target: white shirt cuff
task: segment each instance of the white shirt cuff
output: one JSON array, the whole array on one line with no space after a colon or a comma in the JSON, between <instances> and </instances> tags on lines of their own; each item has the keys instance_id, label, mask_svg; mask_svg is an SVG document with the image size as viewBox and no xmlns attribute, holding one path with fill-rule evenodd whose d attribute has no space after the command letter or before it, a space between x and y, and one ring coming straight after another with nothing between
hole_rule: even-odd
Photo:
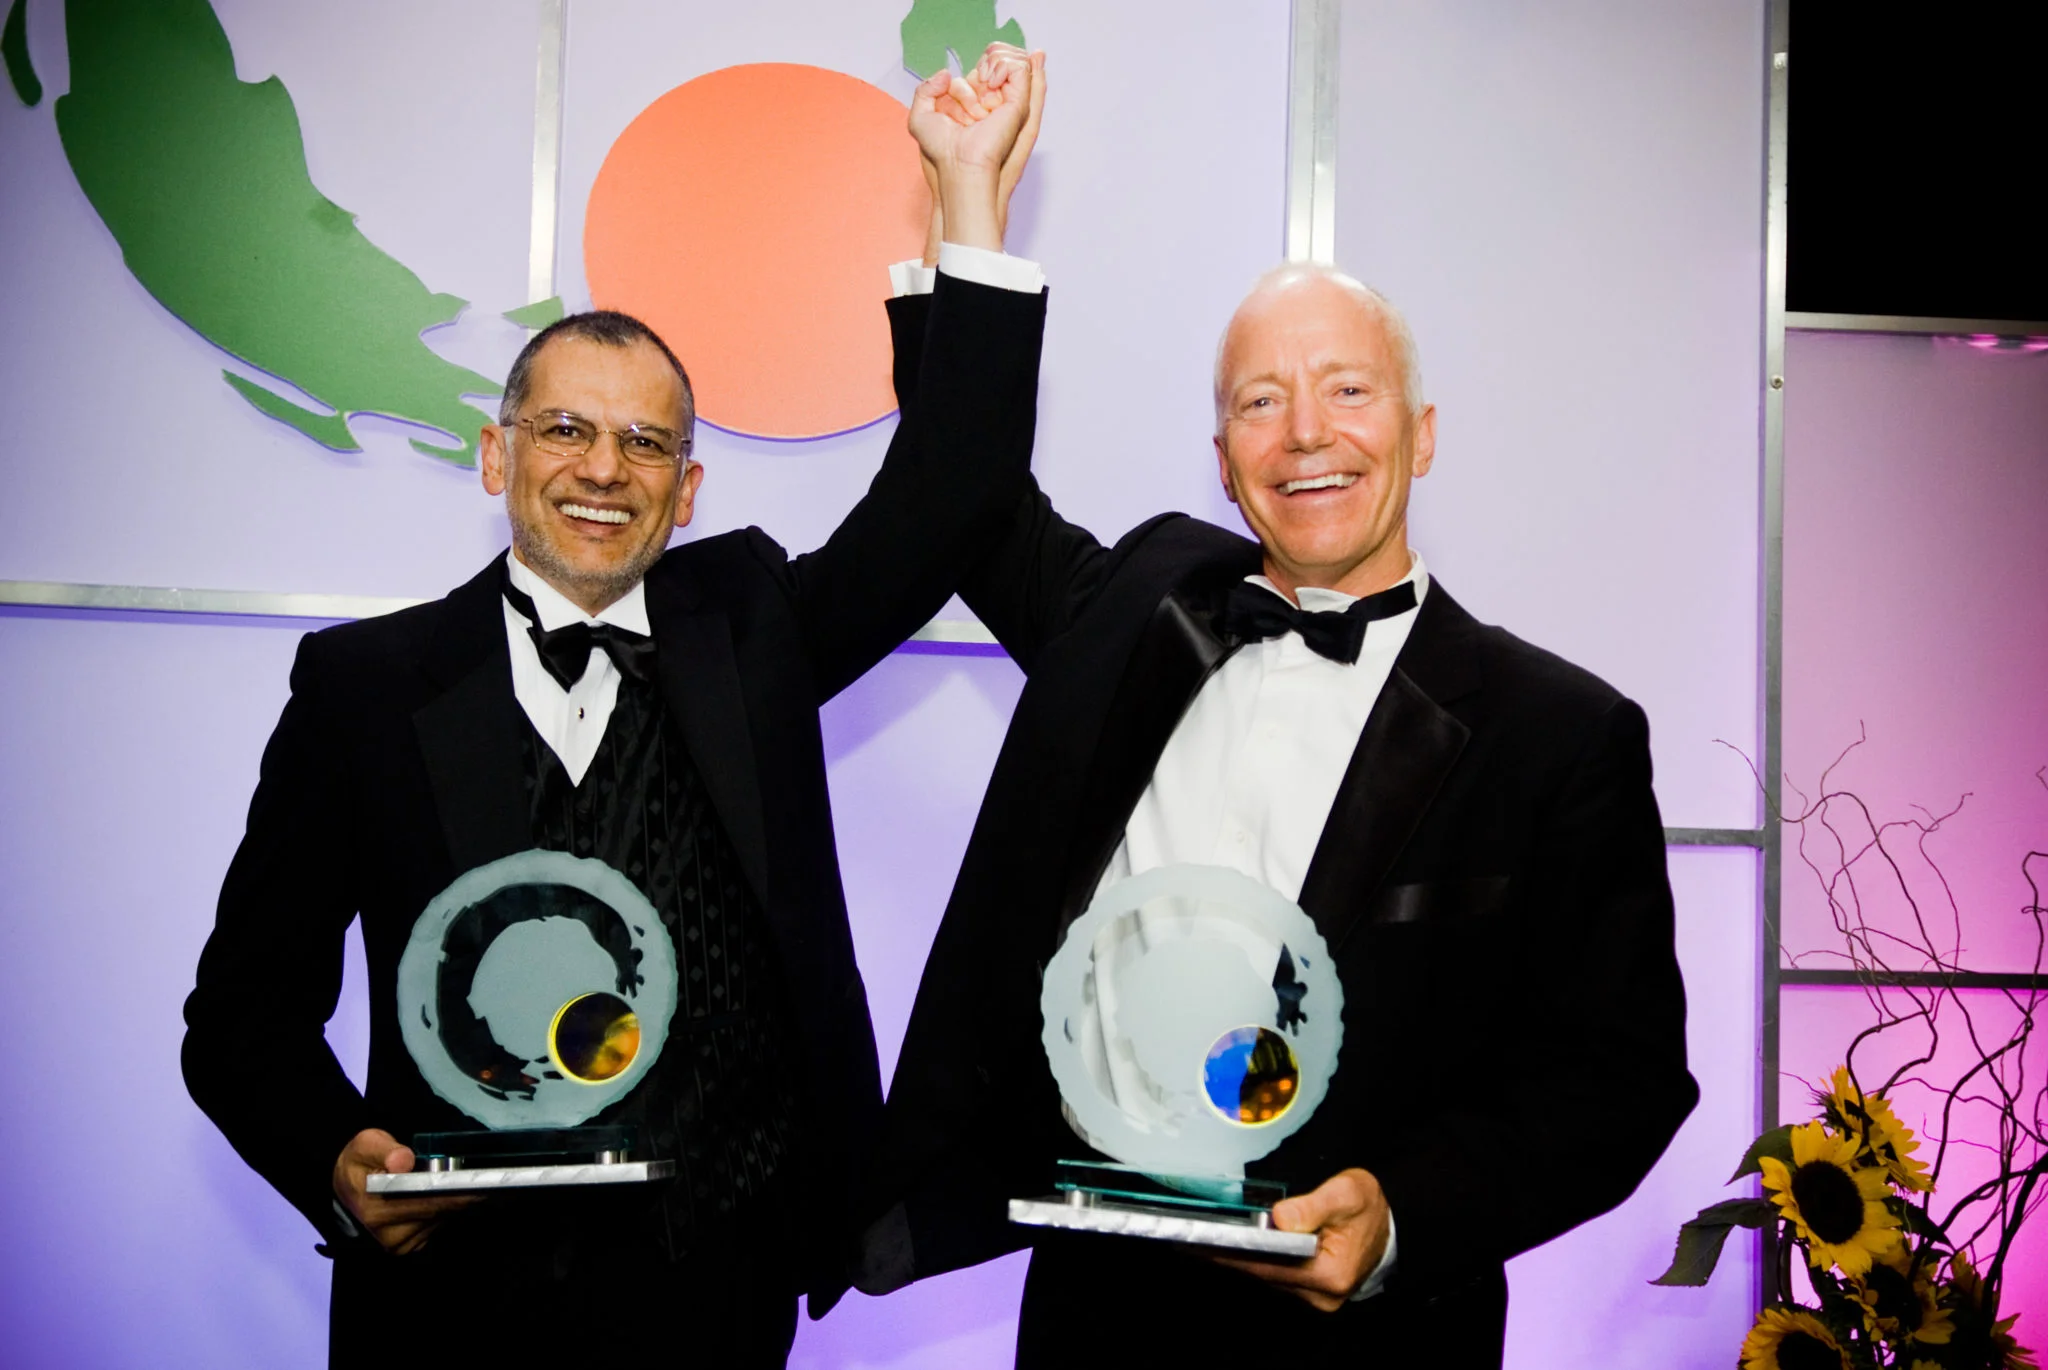
<instances>
[{"instance_id":1,"label":"white shirt cuff","mask_svg":"<svg viewBox=\"0 0 2048 1370\"><path fill-rule=\"evenodd\" d=\"M992 287L1033 294L1041 293L1047 283L1039 263L996 251L943 242L937 268L925 267L919 258L893 264L889 268L893 293L897 297L931 292L935 287L936 274L941 271L952 277Z\"/></svg>"},{"instance_id":2,"label":"white shirt cuff","mask_svg":"<svg viewBox=\"0 0 2048 1370\"><path fill-rule=\"evenodd\" d=\"M964 247L957 243L939 243L939 269L957 281L972 281L978 285L991 285L1000 290L1021 290L1027 295L1035 295L1045 288L1045 273L1039 269L1038 263L1023 257L1012 257L1008 252L992 252L984 247Z\"/></svg>"},{"instance_id":3,"label":"white shirt cuff","mask_svg":"<svg viewBox=\"0 0 2048 1370\"><path fill-rule=\"evenodd\" d=\"M936 268L925 266L920 257L892 264L889 268L893 297L932 293L935 284Z\"/></svg>"},{"instance_id":4,"label":"white shirt cuff","mask_svg":"<svg viewBox=\"0 0 2048 1370\"><path fill-rule=\"evenodd\" d=\"M1359 1302L1380 1294L1393 1271L1397 1254L1397 1228L1390 1211L1388 1240L1385 1250L1379 1262L1357 1290L1350 1297L1350 1301Z\"/></svg>"}]
</instances>

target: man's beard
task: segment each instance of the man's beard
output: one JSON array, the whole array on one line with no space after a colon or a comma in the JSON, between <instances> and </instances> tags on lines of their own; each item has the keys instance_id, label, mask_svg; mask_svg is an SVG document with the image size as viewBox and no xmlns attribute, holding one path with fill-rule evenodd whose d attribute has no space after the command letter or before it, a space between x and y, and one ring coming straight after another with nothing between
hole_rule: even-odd
<instances>
[{"instance_id":1,"label":"man's beard","mask_svg":"<svg viewBox=\"0 0 2048 1370\"><path fill-rule=\"evenodd\" d=\"M602 607L618 601L640 582L666 550L665 540L652 540L623 563L607 570L595 571L572 565L558 553L553 543L508 508L514 549L523 563L578 604L592 603Z\"/></svg>"}]
</instances>

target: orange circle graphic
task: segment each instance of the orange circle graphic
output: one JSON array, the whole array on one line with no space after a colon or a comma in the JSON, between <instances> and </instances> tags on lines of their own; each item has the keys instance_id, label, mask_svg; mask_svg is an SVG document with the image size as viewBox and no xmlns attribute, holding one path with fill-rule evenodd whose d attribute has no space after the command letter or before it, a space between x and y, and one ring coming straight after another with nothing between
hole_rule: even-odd
<instances>
[{"instance_id":1,"label":"orange circle graphic","mask_svg":"<svg viewBox=\"0 0 2048 1370\"><path fill-rule=\"evenodd\" d=\"M667 340L691 374L701 416L721 428L771 438L808 438L855 429L891 413L890 342L883 302L889 295L888 265L920 253L930 204L904 107L882 89L842 73L795 63L730 66L694 79L657 98L625 129L606 156L589 198L584 243L586 275L595 305L635 314Z\"/></svg>"}]
</instances>

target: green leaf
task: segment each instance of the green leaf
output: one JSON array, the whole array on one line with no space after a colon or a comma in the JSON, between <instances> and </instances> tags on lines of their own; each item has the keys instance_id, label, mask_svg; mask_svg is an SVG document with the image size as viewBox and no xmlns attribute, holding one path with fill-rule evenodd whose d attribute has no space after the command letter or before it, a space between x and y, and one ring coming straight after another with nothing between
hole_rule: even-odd
<instances>
[{"instance_id":1,"label":"green leaf","mask_svg":"<svg viewBox=\"0 0 2048 1370\"><path fill-rule=\"evenodd\" d=\"M0 35L0 53L16 93L26 106L35 107L43 96L43 88L33 66L27 45L26 28L26 0L14 0Z\"/></svg>"},{"instance_id":2,"label":"green leaf","mask_svg":"<svg viewBox=\"0 0 2048 1370\"><path fill-rule=\"evenodd\" d=\"M1731 1176L1729 1184L1748 1175L1761 1173L1760 1161L1764 1156L1777 1159L1789 1167L1792 1163L1791 1142L1792 1125L1784 1125L1764 1133L1753 1142L1735 1173Z\"/></svg>"},{"instance_id":3,"label":"green leaf","mask_svg":"<svg viewBox=\"0 0 2048 1370\"><path fill-rule=\"evenodd\" d=\"M1667 1286L1705 1286L1715 1268L1731 1228L1738 1226L1757 1229L1773 1219L1773 1209L1768 1199L1747 1198L1722 1201L1705 1209L1680 1228L1671 1267L1650 1283Z\"/></svg>"},{"instance_id":4,"label":"green leaf","mask_svg":"<svg viewBox=\"0 0 2048 1370\"><path fill-rule=\"evenodd\" d=\"M1933 1218L1923 1206L1910 1202L1900 1202L1904 1224L1908 1232L1926 1239L1932 1239L1953 1249L1954 1244L1942 1224Z\"/></svg>"},{"instance_id":5,"label":"green leaf","mask_svg":"<svg viewBox=\"0 0 2048 1370\"><path fill-rule=\"evenodd\" d=\"M963 70L972 68L990 42L1001 41L1021 48L1026 44L1023 32L1015 18L997 27L994 0L916 0L900 26L904 66L924 79L946 67L948 49L957 57Z\"/></svg>"},{"instance_id":6,"label":"green leaf","mask_svg":"<svg viewBox=\"0 0 2048 1370\"><path fill-rule=\"evenodd\" d=\"M523 327L538 329L544 328L560 320L566 313L563 301L558 295L547 299L504 312L503 317L513 323Z\"/></svg>"}]
</instances>

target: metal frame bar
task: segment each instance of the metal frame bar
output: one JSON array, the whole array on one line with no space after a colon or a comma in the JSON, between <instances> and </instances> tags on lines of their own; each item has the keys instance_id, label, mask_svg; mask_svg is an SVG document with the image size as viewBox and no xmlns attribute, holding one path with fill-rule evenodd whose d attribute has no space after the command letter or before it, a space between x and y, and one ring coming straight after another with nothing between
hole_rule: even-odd
<instances>
[{"instance_id":1,"label":"metal frame bar","mask_svg":"<svg viewBox=\"0 0 2048 1370\"><path fill-rule=\"evenodd\" d=\"M2048 337L2048 321L2041 321L1846 314L1811 312L1788 312L1785 317L1787 329L1794 331L1872 333L1935 336L1987 336L2041 338Z\"/></svg>"},{"instance_id":2,"label":"metal frame bar","mask_svg":"<svg viewBox=\"0 0 2048 1370\"><path fill-rule=\"evenodd\" d=\"M1969 990L2010 990L2033 991L2048 989L2048 973L1940 971L1925 972L1785 969L1781 974L1782 985L1797 987L1864 987L1873 983L1888 987Z\"/></svg>"},{"instance_id":3,"label":"metal frame bar","mask_svg":"<svg viewBox=\"0 0 2048 1370\"><path fill-rule=\"evenodd\" d=\"M1667 846L1684 847L1735 847L1761 849L1765 837L1763 829L1743 829L1668 827L1664 829Z\"/></svg>"},{"instance_id":4,"label":"metal frame bar","mask_svg":"<svg viewBox=\"0 0 2048 1370\"><path fill-rule=\"evenodd\" d=\"M1289 102L1284 249L1287 261L1334 262L1336 115L1339 81L1339 0L1291 0Z\"/></svg>"},{"instance_id":5,"label":"metal frame bar","mask_svg":"<svg viewBox=\"0 0 2048 1370\"><path fill-rule=\"evenodd\" d=\"M528 283L528 303L537 303L555 297L562 120L562 98L566 28L566 0L539 0L539 15L533 148Z\"/></svg>"},{"instance_id":6,"label":"metal frame bar","mask_svg":"<svg viewBox=\"0 0 2048 1370\"><path fill-rule=\"evenodd\" d=\"M1762 789L1758 990L1759 996L1757 1109L1759 1134L1776 1126L1780 1112L1781 1026L1781 905L1783 866L1781 810L1783 670L1784 392L1789 56L1789 0L1767 0L1767 68L1765 271L1763 304L1761 449L1760 614L1762 685ZM1773 1226L1760 1232L1755 1299L1759 1309L1772 1299L1778 1255Z\"/></svg>"}]
</instances>

